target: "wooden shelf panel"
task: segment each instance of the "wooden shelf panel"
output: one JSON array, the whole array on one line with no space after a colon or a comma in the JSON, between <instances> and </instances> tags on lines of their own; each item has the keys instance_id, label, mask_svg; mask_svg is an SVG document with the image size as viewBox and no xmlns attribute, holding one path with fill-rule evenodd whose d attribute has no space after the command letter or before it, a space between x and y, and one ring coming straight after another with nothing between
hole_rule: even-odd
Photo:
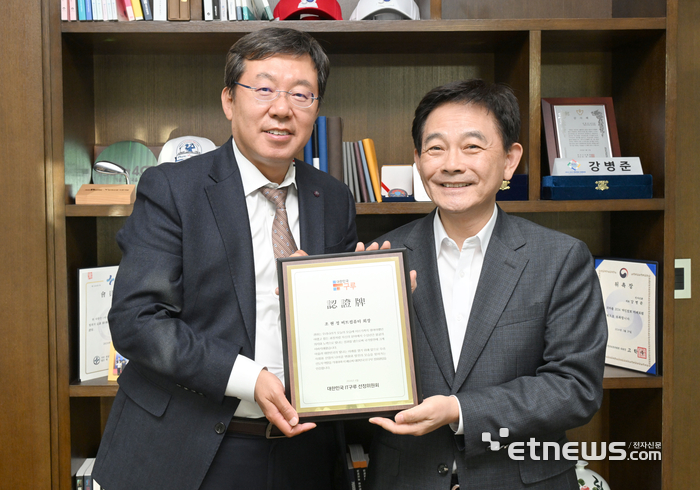
<instances>
[{"instance_id":1,"label":"wooden shelf panel","mask_svg":"<svg viewBox=\"0 0 700 490\"><path fill-rule=\"evenodd\" d=\"M433 20L411 21L286 21L283 25L312 33L329 53L413 53L490 52L509 45L513 40L526 35L528 31L562 31L567 45L584 47L589 50L606 49L638 40L640 36L648 35L647 31L665 31L666 18L606 18L602 19L577 19ZM271 26L268 22L259 21L237 22L215 22L192 21L184 22L62 22L61 28L64 35L101 53L223 53L239 38L249 32Z\"/></svg>"},{"instance_id":2,"label":"wooden shelf panel","mask_svg":"<svg viewBox=\"0 0 700 490\"><path fill-rule=\"evenodd\" d=\"M629 200L568 201L508 201L498 202L499 206L506 212L524 213L539 212L573 212L660 211L664 210L665 203L664 199L633 199ZM435 208L432 202L400 203L356 203L357 215L427 214ZM133 209L133 205L72 205L66 205L66 217L125 217L130 215Z\"/></svg>"},{"instance_id":3,"label":"wooden shelf panel","mask_svg":"<svg viewBox=\"0 0 700 490\"><path fill-rule=\"evenodd\" d=\"M620 368L610 366L606 366L603 385L604 389L638 389L661 388L663 379L659 376L653 376ZM70 385L70 397L112 397L116 395L118 389L118 385L116 381L108 381L106 377L96 379L84 382L75 382Z\"/></svg>"},{"instance_id":4,"label":"wooden shelf panel","mask_svg":"<svg viewBox=\"0 0 700 490\"><path fill-rule=\"evenodd\" d=\"M108 381L107 376L83 382L72 382L69 388L70 397L112 397L116 395L118 389L118 385L116 381Z\"/></svg>"}]
</instances>

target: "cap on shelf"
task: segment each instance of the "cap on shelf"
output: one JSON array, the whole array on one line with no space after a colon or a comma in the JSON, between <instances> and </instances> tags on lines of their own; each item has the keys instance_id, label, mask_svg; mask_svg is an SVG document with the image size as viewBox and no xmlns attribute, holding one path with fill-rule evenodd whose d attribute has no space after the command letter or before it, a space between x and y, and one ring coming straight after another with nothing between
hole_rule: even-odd
<instances>
[{"instance_id":1,"label":"cap on shelf","mask_svg":"<svg viewBox=\"0 0 700 490\"><path fill-rule=\"evenodd\" d=\"M284 20L342 20L342 10L337 0L280 0L274 10L274 15L275 19Z\"/></svg>"},{"instance_id":2,"label":"cap on shelf","mask_svg":"<svg viewBox=\"0 0 700 490\"><path fill-rule=\"evenodd\" d=\"M185 136L172 139L166 142L161 151L158 158L158 164L165 162L180 162L194 156L202 154L217 148L215 144L210 140L203 137L189 136Z\"/></svg>"},{"instance_id":3,"label":"cap on shelf","mask_svg":"<svg viewBox=\"0 0 700 490\"><path fill-rule=\"evenodd\" d=\"M349 20L420 20L420 13L417 4L412 0L360 0L355 9L351 15Z\"/></svg>"}]
</instances>

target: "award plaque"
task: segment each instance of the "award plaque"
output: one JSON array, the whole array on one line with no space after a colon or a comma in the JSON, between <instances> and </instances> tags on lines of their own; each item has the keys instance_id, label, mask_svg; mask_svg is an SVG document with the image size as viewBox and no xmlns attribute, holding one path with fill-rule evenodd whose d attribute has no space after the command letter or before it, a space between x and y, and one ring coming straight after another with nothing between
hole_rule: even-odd
<instances>
[{"instance_id":1,"label":"award plaque","mask_svg":"<svg viewBox=\"0 0 700 490\"><path fill-rule=\"evenodd\" d=\"M595 258L595 267L601 286L608 327L608 342L606 352L606 364L643 372L650 374L658 374L657 351L657 274L658 266L657 262L599 258Z\"/></svg>"},{"instance_id":2,"label":"award plaque","mask_svg":"<svg viewBox=\"0 0 700 490\"><path fill-rule=\"evenodd\" d=\"M399 411L419 405L421 398L414 355L411 316L411 288L404 249L363 252L278 259L278 269L286 391L288 398L302 421L368 417L374 415L390 416Z\"/></svg>"},{"instance_id":3,"label":"award plaque","mask_svg":"<svg viewBox=\"0 0 700 490\"><path fill-rule=\"evenodd\" d=\"M550 172L552 176L555 158L574 159L602 159L621 156L615 119L612 98L542 98L542 109L544 128Z\"/></svg>"}]
</instances>

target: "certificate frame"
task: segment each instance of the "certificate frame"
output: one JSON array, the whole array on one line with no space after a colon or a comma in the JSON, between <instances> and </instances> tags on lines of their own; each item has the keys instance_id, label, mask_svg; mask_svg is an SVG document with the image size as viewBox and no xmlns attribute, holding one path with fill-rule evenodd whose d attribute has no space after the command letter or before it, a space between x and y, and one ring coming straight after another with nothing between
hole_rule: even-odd
<instances>
[{"instance_id":1,"label":"certificate frame","mask_svg":"<svg viewBox=\"0 0 700 490\"><path fill-rule=\"evenodd\" d=\"M605 116L604 121L609 140L610 157L620 157L621 155L613 103L612 97L581 97L579 98L542 98L541 101L544 131L544 135L547 151L547 155L551 176L555 158L564 158L559 144L560 136L559 128L557 123L556 108L562 106L603 106L605 109Z\"/></svg>"},{"instance_id":2,"label":"certificate frame","mask_svg":"<svg viewBox=\"0 0 700 490\"><path fill-rule=\"evenodd\" d=\"M285 386L286 396L302 421L313 421L390 416L421 403L422 399L413 332L411 286L406 249L392 249L299 257L281 258L277 261Z\"/></svg>"},{"instance_id":3,"label":"certificate frame","mask_svg":"<svg viewBox=\"0 0 700 490\"><path fill-rule=\"evenodd\" d=\"M656 261L607 257L594 257L594 264L601 288L608 327L608 341L605 360L606 364L652 375L659 375L661 366L661 353L658 326L659 265Z\"/></svg>"}]
</instances>

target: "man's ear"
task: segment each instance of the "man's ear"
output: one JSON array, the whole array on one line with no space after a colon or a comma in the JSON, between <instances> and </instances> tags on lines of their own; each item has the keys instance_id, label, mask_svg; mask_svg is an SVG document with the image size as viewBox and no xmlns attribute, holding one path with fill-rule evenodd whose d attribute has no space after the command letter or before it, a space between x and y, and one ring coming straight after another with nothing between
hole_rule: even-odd
<instances>
[{"instance_id":1,"label":"man's ear","mask_svg":"<svg viewBox=\"0 0 700 490\"><path fill-rule=\"evenodd\" d=\"M222 91L221 96L222 107L225 114L228 120L231 121L233 117L233 100L230 87L225 87Z\"/></svg>"},{"instance_id":2,"label":"man's ear","mask_svg":"<svg viewBox=\"0 0 700 490\"><path fill-rule=\"evenodd\" d=\"M521 144L516 142L511 147L506 155L506 163L505 163L503 180L510 180L512 177L519 164L523 154L523 148Z\"/></svg>"}]
</instances>

